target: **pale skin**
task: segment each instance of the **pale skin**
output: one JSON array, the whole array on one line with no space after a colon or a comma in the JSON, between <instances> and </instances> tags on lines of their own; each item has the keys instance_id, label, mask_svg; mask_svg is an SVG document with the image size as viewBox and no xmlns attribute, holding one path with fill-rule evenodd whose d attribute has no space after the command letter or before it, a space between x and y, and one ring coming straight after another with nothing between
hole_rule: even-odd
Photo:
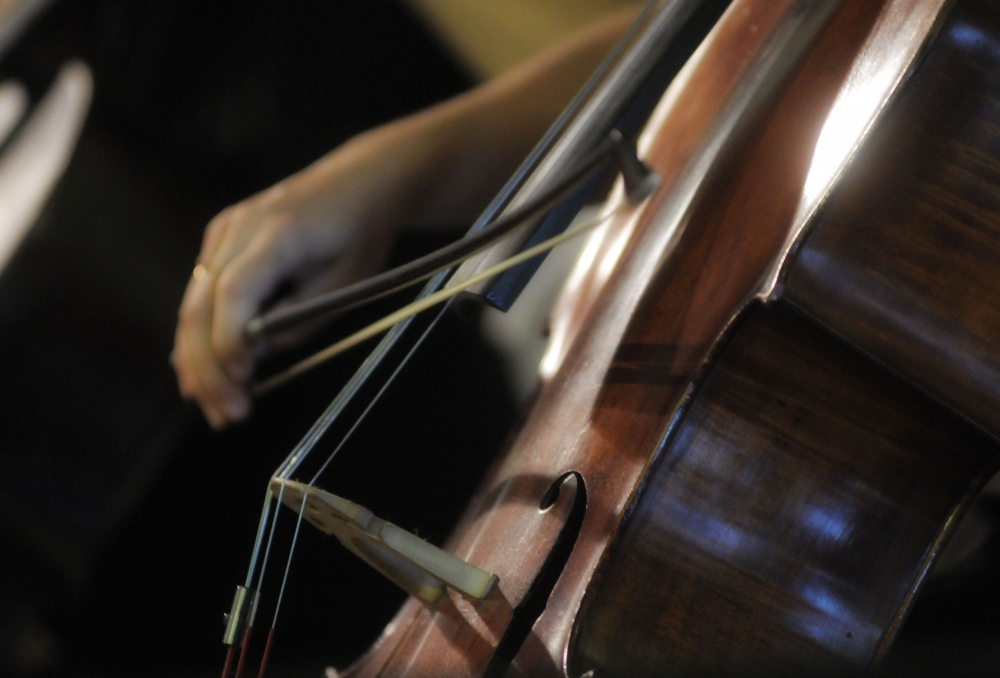
<instances>
[{"instance_id":1,"label":"pale skin","mask_svg":"<svg viewBox=\"0 0 1000 678\"><path fill-rule=\"evenodd\" d=\"M214 429L247 418L253 404L246 386L264 349L248 343L243 329L279 284L289 279L295 283L294 299L306 298L372 275L382 267L394 239L404 227L423 228L468 222L475 218L635 18L637 7L609 16L512 71L448 101L357 136L304 169L268 189L222 211L207 226L197 266L180 307L173 357L181 395L197 402Z\"/></svg>"}]
</instances>

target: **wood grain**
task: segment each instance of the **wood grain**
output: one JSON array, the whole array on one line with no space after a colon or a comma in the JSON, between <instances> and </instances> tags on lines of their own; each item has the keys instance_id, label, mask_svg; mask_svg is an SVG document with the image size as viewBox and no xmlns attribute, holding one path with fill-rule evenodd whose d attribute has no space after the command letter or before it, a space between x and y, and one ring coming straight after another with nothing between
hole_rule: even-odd
<instances>
[{"instance_id":1,"label":"wood grain","mask_svg":"<svg viewBox=\"0 0 1000 678\"><path fill-rule=\"evenodd\" d=\"M506 455L497 462L447 546L450 552L501 576L497 599L477 605L454 597L435 609L408 602L373 650L354 665L349 675L479 675L485 670L512 614L537 576L558 525L539 514L538 502L552 482L570 469L581 477L589 500L576 544L547 604L506 675L654 675L691 668L767 668L780 665L866 666L883 654L924 574L962 507L998 459L995 442L961 416L981 422L996 404L970 409L993 383L974 393L959 379L952 391L922 387L920 368L958 361L967 374L992 367L1000 312L990 228L997 226L993 192L977 198L971 188L993 180L993 96L961 91L992 83L992 38L968 30L992 11L960 9L887 114L905 122L885 137L872 136L820 213L798 223L816 143L838 94L871 78L887 96L938 23L942 2L846 0L775 96L743 121L677 217L685 179L771 37L804 5L788 0L737 0L661 103L642 141L646 159L665 179L659 191L637 211L622 210L595 249L595 260L560 306L563 344L552 353L552 374ZM807 240L790 254L784 300L752 301L800 231ZM943 317L922 344L906 334L912 309L928 307ZM947 104L910 105L935 92L970 105L973 111L949 116ZM913 212L966 226L947 232L902 219ZM977 131L964 142L944 139L948 124ZM913 15L918 31L887 31L893 19ZM946 360L919 352L933 343L959 350ZM955 319L968 321L979 345L947 327ZM960 69L926 79L950 58ZM887 188L896 173L909 188L897 194ZM944 177L969 189L943 193ZM965 273L971 264L984 264L986 272Z\"/></svg>"},{"instance_id":2,"label":"wood grain","mask_svg":"<svg viewBox=\"0 0 1000 678\"><path fill-rule=\"evenodd\" d=\"M869 141L854 160L816 224L812 226L787 277L785 296L793 303L994 434L1000 435L1000 114L1000 9L988 2L963 2L956 7L933 49L874 130Z\"/></svg>"},{"instance_id":3,"label":"wood grain","mask_svg":"<svg viewBox=\"0 0 1000 678\"><path fill-rule=\"evenodd\" d=\"M869 665L886 646L917 582L921 579L951 517L986 478L998 451L996 442L913 387L895 377L783 303L765 307L755 303L733 329L733 337L698 392L654 468L578 622L570 675L590 670L601 676L650 676L710 669L769 671L803 664L838 669Z\"/></svg>"},{"instance_id":4,"label":"wood grain","mask_svg":"<svg viewBox=\"0 0 1000 678\"><path fill-rule=\"evenodd\" d=\"M644 157L665 178L658 192L637 211L617 204L618 215L608 231L627 234L628 241L609 274L596 266L590 275L601 276L600 294L588 300L590 312L506 455L496 464L446 547L451 553L500 576L499 588L509 606L517 606L548 553L537 545L538 503L551 482L569 470L581 473L590 500L577 542L545 610L510 667L513 674L560 675L576 609L599 561L689 379L696 373L701 356L754 285L785 233L780 223L742 251L727 246L716 260L712 244L720 235L716 227L681 232L683 243L672 236L664 217L680 178L713 129L713 125L772 34L802 10L794 0L739 0L721 21L684 76L702 85L678 88L654 116ZM348 675L481 675L491 660L496 635L485 643L472 622L463 625L447 610L409 605L399 613L375 648L352 667ZM672 376L663 382L620 384L605 378L623 363L616 355L639 306L650 298L683 304L669 323L642 325L656 328L658 342L681 347L665 370ZM700 310L682 300L708 270L707 280L727 282ZM663 266L666 259L679 270L651 279L647 272ZM745 224L730 220L720 232L729 238ZM729 180L728 171L723 167L711 181Z\"/></svg>"}]
</instances>

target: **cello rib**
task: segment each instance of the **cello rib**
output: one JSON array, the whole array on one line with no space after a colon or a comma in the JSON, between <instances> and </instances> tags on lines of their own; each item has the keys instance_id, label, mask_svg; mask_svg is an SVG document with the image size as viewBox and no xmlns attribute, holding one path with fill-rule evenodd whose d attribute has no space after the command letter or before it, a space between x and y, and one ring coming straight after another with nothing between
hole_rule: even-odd
<instances>
[{"instance_id":1,"label":"cello rib","mask_svg":"<svg viewBox=\"0 0 1000 678\"><path fill-rule=\"evenodd\" d=\"M786 296L790 301L995 435L1000 436L1000 284L1000 102L1000 12L988 2L963 2L956 6L932 50L878 126L810 230L788 274Z\"/></svg>"},{"instance_id":2,"label":"cello rib","mask_svg":"<svg viewBox=\"0 0 1000 678\"><path fill-rule=\"evenodd\" d=\"M997 467L998 445L981 431L784 303L753 303L744 311L651 471L641 495L583 604L570 654L571 676L590 670L601 676L655 676L707 669L734 671L751 667L757 676L803 664L843 673L876 663L885 653L919 585L966 505Z\"/></svg>"},{"instance_id":3,"label":"cello rib","mask_svg":"<svg viewBox=\"0 0 1000 678\"><path fill-rule=\"evenodd\" d=\"M768 670L815 663L836 671L871 666L883 658L920 584L965 507L998 465L997 431L996 343L1000 304L995 285L1000 266L996 221L997 95L992 32L999 16L987 3L962 3L946 15L905 16L908 3L888 3L874 23L872 36L847 74L847 89L867 90L878 118L871 132L861 123L839 149L850 162L816 209L805 210L809 165L799 168L800 183L784 203L791 213L810 219L789 229L799 240L784 265L784 285L762 288L767 304L751 303L668 439L581 608L570 653L571 675L592 669L599 675L657 675L696 668ZM889 32L893 19L905 18L941 32ZM752 181L737 181L735 191L761 195ZM794 102L797 81L773 118ZM731 199L728 204L745 208L753 202ZM766 149L771 125L757 150ZM873 56L872 43L887 50Z\"/></svg>"}]
</instances>

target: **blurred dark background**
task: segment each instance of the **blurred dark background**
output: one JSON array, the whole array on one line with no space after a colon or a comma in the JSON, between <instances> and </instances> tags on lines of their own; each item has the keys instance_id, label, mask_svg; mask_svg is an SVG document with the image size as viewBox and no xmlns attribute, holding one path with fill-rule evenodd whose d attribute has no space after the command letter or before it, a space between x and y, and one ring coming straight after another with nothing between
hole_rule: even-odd
<instances>
[{"instance_id":1,"label":"blurred dark background","mask_svg":"<svg viewBox=\"0 0 1000 678\"><path fill-rule=\"evenodd\" d=\"M0 80L17 80L27 88L32 106L42 98L66 61L80 58L95 80L91 108L69 166L33 228L0 276L0 668L14 675L216 675L224 657L222 616L246 571L263 494L270 474L336 394L366 351L362 350L259 402L251 422L220 434L211 432L193 407L180 401L168 361L178 307L208 220L223 208L305 166L355 133L460 92L473 82L402 5L393 1L276 3L257 0L55 0L43 9L0 59ZM477 341L475 327L450 316L334 465L327 485L435 541L443 539L507 429L512 414L497 360ZM372 642L404 596L337 544L306 530L294 568L274 652L272 675L318 675L326 664L344 665ZM442 244L439 237L406 237L393 256L400 261ZM279 546L269 582L277 584L283 563ZM383 306L346 321L355 325L378 315Z\"/></svg>"}]
</instances>

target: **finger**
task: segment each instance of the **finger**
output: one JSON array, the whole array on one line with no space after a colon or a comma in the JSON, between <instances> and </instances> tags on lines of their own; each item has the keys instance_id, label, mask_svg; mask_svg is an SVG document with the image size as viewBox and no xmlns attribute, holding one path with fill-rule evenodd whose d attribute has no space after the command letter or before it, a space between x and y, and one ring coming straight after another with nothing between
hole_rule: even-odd
<instances>
[{"instance_id":1,"label":"finger","mask_svg":"<svg viewBox=\"0 0 1000 678\"><path fill-rule=\"evenodd\" d=\"M247 394L223 373L213 352L210 333L213 310L214 275L210 273L203 280L190 284L182 304L177 334L179 374L182 387L201 405L212 425L221 426L228 420L240 420L248 414L250 403Z\"/></svg>"},{"instance_id":2,"label":"finger","mask_svg":"<svg viewBox=\"0 0 1000 678\"><path fill-rule=\"evenodd\" d=\"M234 381L242 382L249 378L253 368L253 355L247 343L244 330L247 323L258 311L263 300L270 296L279 283L308 264L309 248L303 246L301 234L291 229L289 218L275 218L258 230L257 236L221 271L214 298L215 310L212 326L212 346L223 368Z\"/></svg>"},{"instance_id":3,"label":"finger","mask_svg":"<svg viewBox=\"0 0 1000 678\"><path fill-rule=\"evenodd\" d=\"M201 262L206 262L211 260L218 248L223 238L225 232L230 225L234 208L232 206L223 210L210 221L206 227L201 248L198 259Z\"/></svg>"},{"instance_id":4,"label":"finger","mask_svg":"<svg viewBox=\"0 0 1000 678\"><path fill-rule=\"evenodd\" d=\"M201 382L199 371L195 367L196 362L192 355L190 339L191 332L190 328L180 321L176 334L174 354L176 370L181 391L185 398L197 402L206 418L213 428L219 428L225 424L225 416L216 404L206 398L207 391Z\"/></svg>"},{"instance_id":5,"label":"finger","mask_svg":"<svg viewBox=\"0 0 1000 678\"><path fill-rule=\"evenodd\" d=\"M338 288L354 279L341 260L327 266L319 273L306 278L299 276L295 292L277 302L271 310L278 310L304 300ZM312 336L330 321L333 317L321 317L312 322L269 336L263 341L259 341L251 348L257 361L274 351L279 351L299 345Z\"/></svg>"},{"instance_id":6,"label":"finger","mask_svg":"<svg viewBox=\"0 0 1000 678\"><path fill-rule=\"evenodd\" d=\"M174 344L169 357L169 362L175 373L179 392L185 400L191 400L191 387L187 373L184 358L181 353L181 345L182 339L179 327L175 332L175 337Z\"/></svg>"},{"instance_id":7,"label":"finger","mask_svg":"<svg viewBox=\"0 0 1000 678\"><path fill-rule=\"evenodd\" d=\"M378 271L383 265L389 246L388 238L369 238L367 242L349 247L338 256L324 262L320 261L304 262L296 265L294 278L297 284L294 292L278 301L271 310L278 310L354 282ZM313 335L329 321L332 317L321 317L302 326L283 331L255 344L251 349L256 360L260 360L270 352L285 349L299 344ZM244 322L243 327L258 311L257 307Z\"/></svg>"},{"instance_id":8,"label":"finger","mask_svg":"<svg viewBox=\"0 0 1000 678\"><path fill-rule=\"evenodd\" d=\"M179 333L175 343L174 355L175 359L175 367L182 394L189 400L193 400L198 404L206 419L213 428L218 429L224 426L226 422L226 418L222 410L214 403L210 402L203 397L204 389L201 385L198 372L191 368L190 345L185 334Z\"/></svg>"},{"instance_id":9,"label":"finger","mask_svg":"<svg viewBox=\"0 0 1000 678\"><path fill-rule=\"evenodd\" d=\"M250 412L250 398L235 384L230 382L206 349L208 340L190 336L185 338L184 349L191 371L195 376L195 399L202 408L213 427L219 428L232 421L242 421Z\"/></svg>"},{"instance_id":10,"label":"finger","mask_svg":"<svg viewBox=\"0 0 1000 678\"><path fill-rule=\"evenodd\" d=\"M260 220L268 218L269 213L247 202L243 202L228 208L208 225L203 249L198 261L219 274L256 236L260 228Z\"/></svg>"},{"instance_id":11,"label":"finger","mask_svg":"<svg viewBox=\"0 0 1000 678\"><path fill-rule=\"evenodd\" d=\"M192 324L197 323L197 315L193 307L196 302L195 288L203 283L203 277L192 277L189 281L184 293L178 315L178 322L175 331L174 349L171 354L171 361L177 377L179 390L185 399L193 399L198 391L197 378L191 369L185 344L185 337L190 333Z\"/></svg>"},{"instance_id":12,"label":"finger","mask_svg":"<svg viewBox=\"0 0 1000 678\"><path fill-rule=\"evenodd\" d=\"M224 424L225 418L220 410L212 403L205 401L201 395L204 389L200 381L198 372L191 367L192 361L189 342L187 333L178 330L173 354L175 359L175 368L182 395L188 400L195 400L213 428L218 428Z\"/></svg>"}]
</instances>

